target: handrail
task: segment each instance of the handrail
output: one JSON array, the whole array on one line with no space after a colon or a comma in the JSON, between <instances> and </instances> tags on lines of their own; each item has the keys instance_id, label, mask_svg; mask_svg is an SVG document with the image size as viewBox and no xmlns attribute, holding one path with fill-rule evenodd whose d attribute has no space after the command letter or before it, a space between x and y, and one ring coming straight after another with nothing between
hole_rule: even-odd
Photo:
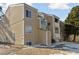
<instances>
[{"instance_id":1,"label":"handrail","mask_svg":"<svg viewBox=\"0 0 79 59\"><path fill-rule=\"evenodd\" d=\"M12 44L13 42L14 44L15 39L15 35L16 34L12 33L13 32L9 29L9 22L5 14L1 11L0 11L2 14L0 17L1 21L0 19L0 26L3 32ZM7 24L8 26L6 26Z\"/></svg>"}]
</instances>

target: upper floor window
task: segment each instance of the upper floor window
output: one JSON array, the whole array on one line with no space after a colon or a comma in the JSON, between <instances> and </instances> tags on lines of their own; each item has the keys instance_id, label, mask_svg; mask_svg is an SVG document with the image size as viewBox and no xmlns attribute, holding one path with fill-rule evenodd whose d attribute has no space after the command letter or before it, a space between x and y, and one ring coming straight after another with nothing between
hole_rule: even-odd
<instances>
[{"instance_id":1,"label":"upper floor window","mask_svg":"<svg viewBox=\"0 0 79 59\"><path fill-rule=\"evenodd\" d=\"M56 18L55 17L55 22L59 23L57 22L60 21Z\"/></svg>"},{"instance_id":2,"label":"upper floor window","mask_svg":"<svg viewBox=\"0 0 79 59\"><path fill-rule=\"evenodd\" d=\"M32 15L31 11L27 10L26 11L26 17L30 17L31 19Z\"/></svg>"},{"instance_id":3,"label":"upper floor window","mask_svg":"<svg viewBox=\"0 0 79 59\"><path fill-rule=\"evenodd\" d=\"M47 21L44 19L40 19L40 28L46 30L47 26Z\"/></svg>"},{"instance_id":4,"label":"upper floor window","mask_svg":"<svg viewBox=\"0 0 79 59\"><path fill-rule=\"evenodd\" d=\"M56 26L55 31L55 33L59 33L59 30Z\"/></svg>"},{"instance_id":5,"label":"upper floor window","mask_svg":"<svg viewBox=\"0 0 79 59\"><path fill-rule=\"evenodd\" d=\"M33 29L32 30L32 26L26 26L25 28L25 32L28 33L32 33Z\"/></svg>"}]
</instances>

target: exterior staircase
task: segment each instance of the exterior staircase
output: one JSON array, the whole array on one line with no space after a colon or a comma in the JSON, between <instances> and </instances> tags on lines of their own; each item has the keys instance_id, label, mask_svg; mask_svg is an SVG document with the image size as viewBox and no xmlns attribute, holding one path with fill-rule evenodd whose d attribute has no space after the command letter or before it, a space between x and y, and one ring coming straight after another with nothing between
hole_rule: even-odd
<instances>
[{"instance_id":1,"label":"exterior staircase","mask_svg":"<svg viewBox=\"0 0 79 59\"><path fill-rule=\"evenodd\" d=\"M5 43L9 43L14 44L15 42L15 34L13 33L12 32L10 29L8 22L9 23L7 20L7 18L4 14L3 16L0 16L0 42Z\"/></svg>"}]
</instances>

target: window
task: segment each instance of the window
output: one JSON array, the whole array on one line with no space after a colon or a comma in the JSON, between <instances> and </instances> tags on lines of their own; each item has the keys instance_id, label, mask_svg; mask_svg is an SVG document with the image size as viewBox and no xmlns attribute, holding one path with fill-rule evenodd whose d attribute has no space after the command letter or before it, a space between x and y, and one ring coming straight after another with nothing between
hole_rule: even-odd
<instances>
[{"instance_id":1,"label":"window","mask_svg":"<svg viewBox=\"0 0 79 59\"><path fill-rule=\"evenodd\" d=\"M25 32L28 33L32 33L33 29L32 31L32 26L26 26L25 28Z\"/></svg>"},{"instance_id":2,"label":"window","mask_svg":"<svg viewBox=\"0 0 79 59\"><path fill-rule=\"evenodd\" d=\"M31 16L31 11L26 10L26 17L30 17L31 19L32 14Z\"/></svg>"},{"instance_id":3,"label":"window","mask_svg":"<svg viewBox=\"0 0 79 59\"><path fill-rule=\"evenodd\" d=\"M26 17L28 17L28 10L26 10Z\"/></svg>"},{"instance_id":4,"label":"window","mask_svg":"<svg viewBox=\"0 0 79 59\"><path fill-rule=\"evenodd\" d=\"M55 33L59 33L59 30L56 26L55 31Z\"/></svg>"},{"instance_id":5,"label":"window","mask_svg":"<svg viewBox=\"0 0 79 59\"><path fill-rule=\"evenodd\" d=\"M48 23L46 24L49 26L52 24Z\"/></svg>"},{"instance_id":6,"label":"window","mask_svg":"<svg viewBox=\"0 0 79 59\"><path fill-rule=\"evenodd\" d=\"M27 41L26 40L25 45L32 45L32 41Z\"/></svg>"},{"instance_id":7,"label":"window","mask_svg":"<svg viewBox=\"0 0 79 59\"><path fill-rule=\"evenodd\" d=\"M28 41L30 42L27 42L27 45L32 45L32 42Z\"/></svg>"},{"instance_id":8,"label":"window","mask_svg":"<svg viewBox=\"0 0 79 59\"><path fill-rule=\"evenodd\" d=\"M40 28L44 29L45 31L47 27L47 21L45 19L41 19L40 22Z\"/></svg>"},{"instance_id":9,"label":"window","mask_svg":"<svg viewBox=\"0 0 79 59\"><path fill-rule=\"evenodd\" d=\"M29 16L31 19L31 11L29 11Z\"/></svg>"},{"instance_id":10,"label":"window","mask_svg":"<svg viewBox=\"0 0 79 59\"><path fill-rule=\"evenodd\" d=\"M56 17L55 20L55 22L58 22L59 21Z\"/></svg>"}]
</instances>

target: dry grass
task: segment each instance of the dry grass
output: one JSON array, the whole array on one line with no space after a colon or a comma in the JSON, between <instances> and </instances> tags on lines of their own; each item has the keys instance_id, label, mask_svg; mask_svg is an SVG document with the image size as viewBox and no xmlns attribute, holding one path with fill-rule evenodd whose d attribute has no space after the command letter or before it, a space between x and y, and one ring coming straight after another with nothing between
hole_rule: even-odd
<instances>
[{"instance_id":1,"label":"dry grass","mask_svg":"<svg viewBox=\"0 0 79 59\"><path fill-rule=\"evenodd\" d=\"M53 54L57 54L62 53L60 51L51 49L39 48L26 48L28 49L23 49L16 52L16 54L27 55L46 55Z\"/></svg>"}]
</instances>

